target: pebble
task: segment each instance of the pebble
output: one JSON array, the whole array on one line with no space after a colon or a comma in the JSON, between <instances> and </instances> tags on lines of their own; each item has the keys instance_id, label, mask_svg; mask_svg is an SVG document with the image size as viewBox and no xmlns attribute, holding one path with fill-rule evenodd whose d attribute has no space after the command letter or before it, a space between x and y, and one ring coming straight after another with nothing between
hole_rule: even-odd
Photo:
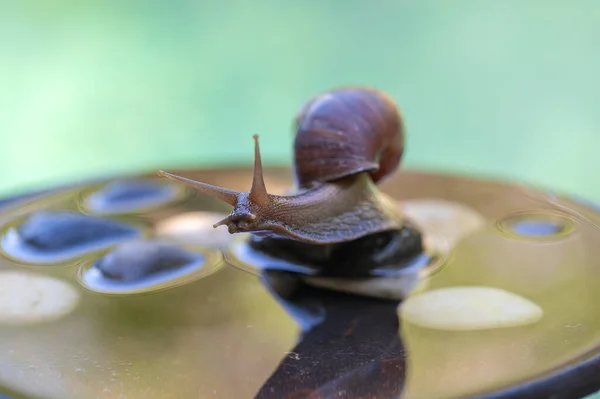
<instances>
[{"instance_id":1,"label":"pebble","mask_svg":"<svg viewBox=\"0 0 600 399\"><path fill-rule=\"evenodd\" d=\"M65 316L73 311L79 302L79 294L77 290L67 283L53 277L38 275L29 272L9 271L2 271L0 275L0 323L10 325L28 325L56 320Z\"/></svg>"},{"instance_id":2,"label":"pebble","mask_svg":"<svg viewBox=\"0 0 600 399\"><path fill-rule=\"evenodd\" d=\"M190 264L199 260L199 255L187 251L174 243L165 242L154 240L146 241L133 241L122 244L96 262L95 267L107 278L124 282L134 282L139 281L150 275L161 271L177 269Z\"/></svg>"},{"instance_id":3,"label":"pebble","mask_svg":"<svg viewBox=\"0 0 600 399\"><path fill-rule=\"evenodd\" d=\"M513 293L498 288L479 286L457 286L452 287L436 289L409 297L399 306L399 316L409 323L430 329L462 331L513 327L531 324L540 320L544 316L541 307L527 299Z\"/></svg>"},{"instance_id":4,"label":"pebble","mask_svg":"<svg viewBox=\"0 0 600 399\"><path fill-rule=\"evenodd\" d=\"M18 229L18 234L21 241L35 250L52 252L68 250L77 247L92 244L109 239L129 238L138 232L131 227L112 220L71 212L57 212L43 211L31 215Z\"/></svg>"},{"instance_id":5,"label":"pebble","mask_svg":"<svg viewBox=\"0 0 600 399\"><path fill-rule=\"evenodd\" d=\"M188 243L217 248L221 250L226 250L230 244L232 236L225 228L215 229L212 225L228 215L215 212L199 212L189 212L173 216L157 223L155 230L155 234L159 237L166 238Z\"/></svg>"},{"instance_id":6,"label":"pebble","mask_svg":"<svg viewBox=\"0 0 600 399\"><path fill-rule=\"evenodd\" d=\"M443 238L451 248L461 239L483 227L485 223L485 218L480 214L474 210L462 204L438 199L428 199L424 199L406 200L399 203L408 218L423 231L425 235L434 235Z\"/></svg>"},{"instance_id":7,"label":"pebble","mask_svg":"<svg viewBox=\"0 0 600 399\"><path fill-rule=\"evenodd\" d=\"M161 183L151 180L128 180L126 181L116 181L109 183L100 190L90 195L87 200L87 207L94 211L106 213L113 213L133 211L147 207L160 205L169 201L176 195L176 189L172 185Z\"/></svg>"}]
</instances>

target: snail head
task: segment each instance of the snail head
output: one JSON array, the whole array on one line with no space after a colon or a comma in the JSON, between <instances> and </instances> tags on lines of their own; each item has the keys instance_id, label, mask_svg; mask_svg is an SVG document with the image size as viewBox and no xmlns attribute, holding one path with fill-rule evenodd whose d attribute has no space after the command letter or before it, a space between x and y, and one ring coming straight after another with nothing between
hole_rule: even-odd
<instances>
[{"instance_id":1,"label":"snail head","mask_svg":"<svg viewBox=\"0 0 600 399\"><path fill-rule=\"evenodd\" d=\"M268 231L270 228L267 222L268 218L262 217L270 208L271 200L271 196L267 192L264 181L262 164L258 139L258 135L253 136L255 146L253 180L250 191L246 192L239 192L178 176L162 171L157 172L159 175L183 183L196 189L210 196L233 206L231 213L225 218L213 225L214 228L224 225L227 226L229 233L254 232Z\"/></svg>"}]
</instances>

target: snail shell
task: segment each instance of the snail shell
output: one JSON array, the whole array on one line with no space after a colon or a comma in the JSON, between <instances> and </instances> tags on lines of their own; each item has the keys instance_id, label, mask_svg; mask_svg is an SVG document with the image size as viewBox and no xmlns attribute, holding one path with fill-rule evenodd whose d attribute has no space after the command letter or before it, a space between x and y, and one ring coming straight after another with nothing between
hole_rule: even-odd
<instances>
[{"instance_id":1,"label":"snail shell","mask_svg":"<svg viewBox=\"0 0 600 399\"><path fill-rule=\"evenodd\" d=\"M404 131L401 114L393 99L383 92L371 88L353 87L345 87L318 95L306 103L297 114L295 121L296 136L294 146L294 171L299 187L309 187L315 183L331 181L362 172L369 172L375 184L397 170L404 151Z\"/></svg>"}]
</instances>

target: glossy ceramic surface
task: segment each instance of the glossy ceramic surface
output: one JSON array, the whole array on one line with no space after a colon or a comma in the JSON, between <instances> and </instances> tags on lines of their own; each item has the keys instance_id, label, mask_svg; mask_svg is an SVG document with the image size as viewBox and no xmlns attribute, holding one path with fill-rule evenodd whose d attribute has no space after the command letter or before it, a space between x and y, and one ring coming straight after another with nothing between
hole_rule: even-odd
<instances>
[{"instance_id":1,"label":"glossy ceramic surface","mask_svg":"<svg viewBox=\"0 0 600 399\"><path fill-rule=\"evenodd\" d=\"M282 271L270 260L241 257L231 248L244 243L244 236L232 236L211 226L229 207L179 185L146 176L129 177L129 195L106 196L107 182L101 181L7 202L0 209L1 244L0 273L13 286L1 288L5 307L0 306L0 385L5 393L16 398L178 398L448 398L480 396L517 397L543 397L548 392L576 398L600 388L596 362L600 340L600 324L596 304L600 298L600 215L584 204L522 186L450 176L403 171L386 181L380 188L397 200L400 208L424 231L433 258L396 275L356 281L326 279L294 268ZM452 331L420 327L398 316L401 299L437 289L464 285L496 287L526 298L541 308L544 316L536 323L496 329ZM115 222L134 229L138 234L73 252L27 257L7 240L28 218L40 211L73 213ZM133 288L121 283L99 290L85 274L119 243L157 238L175 244L197 255L200 263L139 280ZM175 172L184 176L238 190L248 190L251 180L251 169L224 169ZM291 183L288 169L268 169L265 178L269 192L284 193ZM152 196L133 181L168 184ZM112 199L98 208L102 195Z\"/></svg>"}]
</instances>

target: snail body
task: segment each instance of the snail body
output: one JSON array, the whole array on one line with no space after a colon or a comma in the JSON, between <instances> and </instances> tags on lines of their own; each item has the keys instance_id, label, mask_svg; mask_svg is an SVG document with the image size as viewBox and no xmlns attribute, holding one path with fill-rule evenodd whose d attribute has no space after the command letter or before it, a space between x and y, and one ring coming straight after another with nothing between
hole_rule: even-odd
<instances>
[{"instance_id":1,"label":"snail body","mask_svg":"<svg viewBox=\"0 0 600 399\"><path fill-rule=\"evenodd\" d=\"M264 183L258 136L254 135L255 148L253 182L249 192L238 192L195 181L161 171L161 175L184 183L233 206L232 212L224 219L216 223L214 227L226 225L230 233L249 232L259 236L284 237L311 244L333 244L351 241L369 235L402 228L404 219L395 203L377 189L376 184L397 169L404 149L404 135L400 113L392 100L385 94L372 89L348 87L317 95L303 106L295 119L294 168L297 192L287 196L268 194Z\"/></svg>"}]
</instances>

